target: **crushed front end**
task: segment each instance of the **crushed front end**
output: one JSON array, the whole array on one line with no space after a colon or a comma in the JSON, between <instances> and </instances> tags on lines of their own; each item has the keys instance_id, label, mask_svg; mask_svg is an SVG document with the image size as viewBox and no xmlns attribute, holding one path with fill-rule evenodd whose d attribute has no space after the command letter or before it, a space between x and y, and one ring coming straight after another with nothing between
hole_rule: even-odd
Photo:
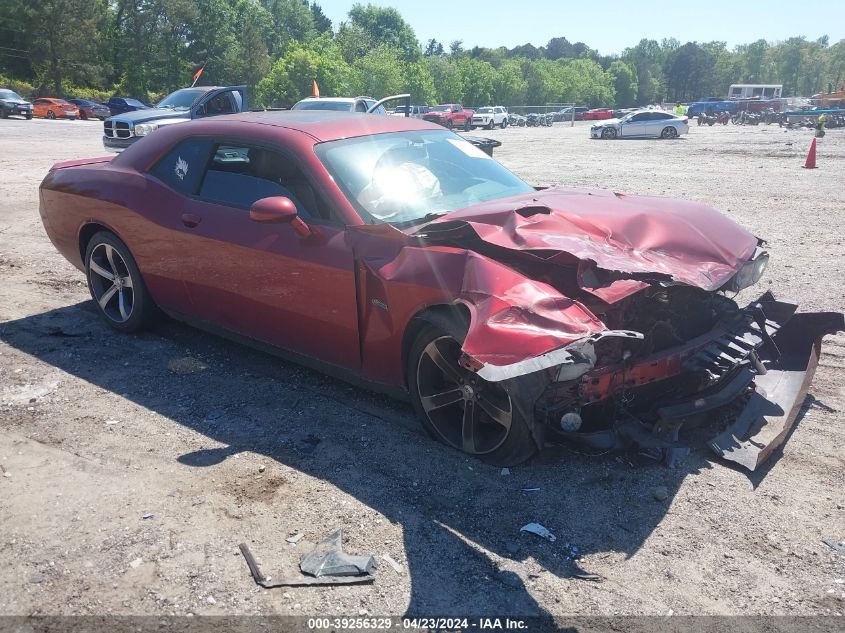
<instances>
[{"instance_id":1,"label":"crushed front end","mask_svg":"<svg viewBox=\"0 0 845 633\"><path fill-rule=\"evenodd\" d=\"M552 370L557 372L535 404L535 419L558 437L603 450L635 447L671 462L692 444L704 441L720 456L753 471L784 441L796 419L818 363L822 336L845 329L842 313L796 313L797 305L777 300L769 292L742 309L721 293L710 293L687 287L650 288L605 317L624 321L626 329L643 331L643 338L613 337L596 341L591 351L595 359L592 369L575 378L567 377L568 363Z\"/></svg>"}]
</instances>

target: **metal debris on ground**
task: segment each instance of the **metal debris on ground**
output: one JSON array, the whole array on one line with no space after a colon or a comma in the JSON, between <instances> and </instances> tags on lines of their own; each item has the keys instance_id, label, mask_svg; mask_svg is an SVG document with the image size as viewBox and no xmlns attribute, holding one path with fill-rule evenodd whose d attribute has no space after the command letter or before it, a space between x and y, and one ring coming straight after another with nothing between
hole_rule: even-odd
<instances>
[{"instance_id":1,"label":"metal debris on ground","mask_svg":"<svg viewBox=\"0 0 845 633\"><path fill-rule=\"evenodd\" d=\"M300 570L309 576L285 578L274 580L264 576L246 543L239 544L239 548L247 563L256 583L265 588L271 588L289 586L308 586L354 584L368 584L373 582L376 563L372 556L358 556L345 554L342 549L342 530L338 529L317 544L312 551L302 556L300 560Z\"/></svg>"},{"instance_id":2,"label":"metal debris on ground","mask_svg":"<svg viewBox=\"0 0 845 633\"><path fill-rule=\"evenodd\" d=\"M540 491L541 489L540 487L528 486L521 488L522 493L523 492L531 492Z\"/></svg>"},{"instance_id":3,"label":"metal debris on ground","mask_svg":"<svg viewBox=\"0 0 845 633\"><path fill-rule=\"evenodd\" d=\"M152 519L154 516L154 514L150 513L146 513L141 516L142 520Z\"/></svg>"},{"instance_id":4,"label":"metal debris on ground","mask_svg":"<svg viewBox=\"0 0 845 633\"><path fill-rule=\"evenodd\" d=\"M602 582L603 578L597 574L584 572L573 573L572 577L578 579L597 582Z\"/></svg>"},{"instance_id":5,"label":"metal debris on ground","mask_svg":"<svg viewBox=\"0 0 845 633\"><path fill-rule=\"evenodd\" d=\"M299 542L304 536L305 535L301 533L297 533L285 539L288 543L295 544Z\"/></svg>"},{"instance_id":6,"label":"metal debris on ground","mask_svg":"<svg viewBox=\"0 0 845 633\"><path fill-rule=\"evenodd\" d=\"M382 559L386 561L398 574L403 574L403 567L388 554L383 554Z\"/></svg>"},{"instance_id":7,"label":"metal debris on ground","mask_svg":"<svg viewBox=\"0 0 845 633\"><path fill-rule=\"evenodd\" d=\"M829 547L834 551L841 555L845 555L845 541L837 542L832 539L822 539L822 543Z\"/></svg>"},{"instance_id":8,"label":"metal debris on ground","mask_svg":"<svg viewBox=\"0 0 845 633\"><path fill-rule=\"evenodd\" d=\"M520 532L526 532L534 534L551 542L556 542L556 536L539 523L532 522L523 526L520 530Z\"/></svg>"}]
</instances>

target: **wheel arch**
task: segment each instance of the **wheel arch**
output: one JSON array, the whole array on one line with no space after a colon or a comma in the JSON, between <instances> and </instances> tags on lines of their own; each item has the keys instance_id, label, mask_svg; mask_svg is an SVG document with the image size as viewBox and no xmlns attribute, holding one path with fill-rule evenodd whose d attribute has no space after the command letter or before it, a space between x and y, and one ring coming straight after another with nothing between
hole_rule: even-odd
<instances>
[{"instance_id":1,"label":"wheel arch","mask_svg":"<svg viewBox=\"0 0 845 633\"><path fill-rule=\"evenodd\" d=\"M93 236L99 232L103 231L111 233L126 243L117 232L112 228L97 221L90 221L83 224L80 228L78 241L80 257L83 267L85 266L85 258L87 251L88 245Z\"/></svg>"},{"instance_id":2,"label":"wheel arch","mask_svg":"<svg viewBox=\"0 0 845 633\"><path fill-rule=\"evenodd\" d=\"M408 386L407 366L412 345L421 331L428 325L437 325L445 320L455 320L462 321L468 326L471 320L471 312L467 305L461 302L435 304L424 307L414 314L408 322L403 333L401 350L402 358L403 383Z\"/></svg>"}]
</instances>

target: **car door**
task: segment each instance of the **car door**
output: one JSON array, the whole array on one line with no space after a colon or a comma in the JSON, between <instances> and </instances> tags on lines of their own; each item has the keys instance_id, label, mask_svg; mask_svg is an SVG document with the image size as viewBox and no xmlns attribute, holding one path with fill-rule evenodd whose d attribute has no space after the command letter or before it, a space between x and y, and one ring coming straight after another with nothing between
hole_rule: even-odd
<instances>
[{"instance_id":1,"label":"car door","mask_svg":"<svg viewBox=\"0 0 845 633\"><path fill-rule=\"evenodd\" d=\"M642 136L660 136L660 132L663 128L663 112L647 112L645 121L643 121L643 127Z\"/></svg>"},{"instance_id":2,"label":"car door","mask_svg":"<svg viewBox=\"0 0 845 633\"><path fill-rule=\"evenodd\" d=\"M645 112L642 112L634 115L621 125L620 136L627 137L642 136L645 132L645 122L649 113Z\"/></svg>"},{"instance_id":3,"label":"car door","mask_svg":"<svg viewBox=\"0 0 845 633\"><path fill-rule=\"evenodd\" d=\"M238 140L216 141L196 193L187 200L182 210L183 227L176 248L181 255L182 274L191 297L193 317L260 341L354 370L360 369L356 287L352 252L346 242L344 225L335 222L330 209L296 159L281 149ZM282 195L294 201L299 215L310 228L310 235L301 235L292 224L266 224L250 219L249 208L257 199Z\"/></svg>"},{"instance_id":4,"label":"car door","mask_svg":"<svg viewBox=\"0 0 845 633\"><path fill-rule=\"evenodd\" d=\"M246 89L243 85L235 88L223 88L212 91L203 96L195 106L192 114L194 118L200 118L225 114L231 114L247 110Z\"/></svg>"},{"instance_id":5,"label":"car door","mask_svg":"<svg viewBox=\"0 0 845 633\"><path fill-rule=\"evenodd\" d=\"M33 103L33 113L35 117L42 117L46 116L46 110L45 105L46 101L43 99L36 99Z\"/></svg>"}]
</instances>

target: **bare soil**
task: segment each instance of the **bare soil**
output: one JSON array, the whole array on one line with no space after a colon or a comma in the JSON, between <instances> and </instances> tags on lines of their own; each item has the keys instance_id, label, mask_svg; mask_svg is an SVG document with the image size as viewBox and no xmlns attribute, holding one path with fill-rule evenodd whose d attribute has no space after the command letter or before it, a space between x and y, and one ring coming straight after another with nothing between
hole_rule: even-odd
<instances>
[{"instance_id":1,"label":"bare soil","mask_svg":"<svg viewBox=\"0 0 845 633\"><path fill-rule=\"evenodd\" d=\"M38 184L53 162L102 154L98 122L0 121L0 588L0 614L241 614L398 615L841 614L845 608L845 558L823 543L845 541L845 335L829 337L799 422L783 450L754 475L721 464L702 446L674 469L626 455L584 455L562 446L507 474L434 443L422 431L407 406L170 321L138 337L114 334L95 314L82 275L57 254L44 233L38 214ZM619 191L690 198L710 204L769 241L773 261L758 289L797 299L805 310L845 310L845 130L831 130L819 145L817 170L801 169L812 134L770 126L694 128L678 141L590 141L586 124L548 128L483 132L503 140L496 158L532 183L604 187ZM275 576L296 574L299 556L336 527L343 527L347 552L375 554L380 564L373 586L263 590L254 584L237 546L247 541L266 572ZM534 520L558 536L553 544L518 530ZM574 578L579 569L601 576L601 583ZM387 554L403 566L400 574L381 559ZM284 539L299 531L305 537L294 546ZM653 493L662 485L669 495L662 501Z\"/></svg>"}]
</instances>

